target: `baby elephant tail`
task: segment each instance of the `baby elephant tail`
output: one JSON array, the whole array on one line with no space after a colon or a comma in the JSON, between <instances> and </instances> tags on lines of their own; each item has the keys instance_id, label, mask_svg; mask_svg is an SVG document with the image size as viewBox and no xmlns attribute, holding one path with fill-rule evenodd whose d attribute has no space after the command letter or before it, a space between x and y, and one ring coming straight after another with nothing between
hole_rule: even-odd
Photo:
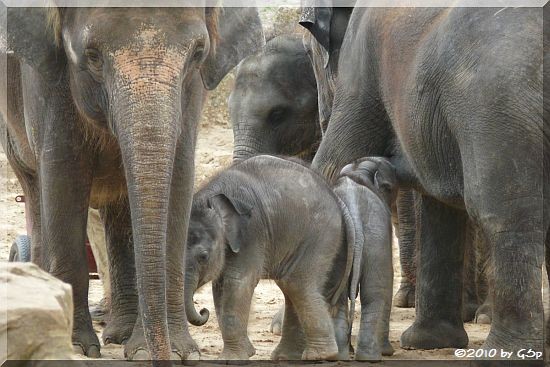
<instances>
[{"instance_id":1,"label":"baby elephant tail","mask_svg":"<svg viewBox=\"0 0 550 367\"><path fill-rule=\"evenodd\" d=\"M355 304L361 272L361 266L364 242L364 238L361 218L357 216L359 213L355 203L356 203L354 186L350 180L346 178L349 187L342 192L335 190L341 208L346 228L347 257L346 268L339 286L332 299L331 304L335 304L344 290L349 286L349 298L351 302L349 316L349 330L348 334L351 338L351 333L355 310Z\"/></svg>"}]
</instances>

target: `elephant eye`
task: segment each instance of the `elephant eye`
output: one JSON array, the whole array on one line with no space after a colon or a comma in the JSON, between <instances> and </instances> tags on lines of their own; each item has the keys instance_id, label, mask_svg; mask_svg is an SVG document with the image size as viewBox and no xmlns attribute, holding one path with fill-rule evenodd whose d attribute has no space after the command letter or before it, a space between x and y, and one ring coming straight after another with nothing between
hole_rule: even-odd
<instances>
[{"instance_id":1,"label":"elephant eye","mask_svg":"<svg viewBox=\"0 0 550 367\"><path fill-rule=\"evenodd\" d=\"M268 116L268 122L273 125L277 125L283 121L287 113L286 109L282 108L275 108L270 111L270 112Z\"/></svg>"},{"instance_id":2,"label":"elephant eye","mask_svg":"<svg viewBox=\"0 0 550 367\"><path fill-rule=\"evenodd\" d=\"M197 257L197 261L201 264L205 264L208 260L209 259L209 255L207 251L205 250L204 250L200 252L195 256Z\"/></svg>"},{"instance_id":3,"label":"elephant eye","mask_svg":"<svg viewBox=\"0 0 550 367\"><path fill-rule=\"evenodd\" d=\"M193 61L197 62L201 62L203 60L204 56L204 51L205 49L203 45L199 45L195 48L193 56Z\"/></svg>"},{"instance_id":4,"label":"elephant eye","mask_svg":"<svg viewBox=\"0 0 550 367\"><path fill-rule=\"evenodd\" d=\"M103 60L100 53L97 50L93 49L86 49L85 52L86 59L89 66L90 70L97 73L102 71L103 64Z\"/></svg>"}]
</instances>

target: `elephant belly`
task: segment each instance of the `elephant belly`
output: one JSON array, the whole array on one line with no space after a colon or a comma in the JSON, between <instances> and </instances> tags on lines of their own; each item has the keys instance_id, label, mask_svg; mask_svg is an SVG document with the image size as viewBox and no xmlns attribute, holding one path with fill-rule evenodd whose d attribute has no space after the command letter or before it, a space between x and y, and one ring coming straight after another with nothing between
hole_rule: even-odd
<instances>
[{"instance_id":1,"label":"elephant belly","mask_svg":"<svg viewBox=\"0 0 550 367\"><path fill-rule=\"evenodd\" d=\"M400 116L407 116L403 119L395 122L394 127L405 158L409 162L410 168L417 181L417 190L455 207L464 208L463 195L463 174L460 150L457 143L443 118L429 118L434 115L430 110L430 106L417 105Z\"/></svg>"}]
</instances>

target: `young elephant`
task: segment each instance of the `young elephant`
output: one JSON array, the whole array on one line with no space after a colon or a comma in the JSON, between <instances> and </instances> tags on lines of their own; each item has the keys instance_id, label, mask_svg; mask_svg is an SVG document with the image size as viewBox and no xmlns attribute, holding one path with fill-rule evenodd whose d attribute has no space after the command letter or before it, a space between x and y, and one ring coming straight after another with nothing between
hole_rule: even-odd
<instances>
[{"instance_id":1,"label":"young elephant","mask_svg":"<svg viewBox=\"0 0 550 367\"><path fill-rule=\"evenodd\" d=\"M198 315L193 304L194 291L206 283L212 281L214 300L224 344L221 359L246 359L256 353L247 336L247 325L253 291L260 279L273 279L285 295L285 314L282 339L272 355L272 359L317 359L348 358L350 329L347 311L347 296L354 300L360 282L363 308L357 354L360 359L380 359L380 355L393 352L387 338L392 289L391 228L389 209L380 198L348 177L341 178L333 192L323 178L300 163L271 156L257 156L236 164L221 172L196 194L193 201L186 256L185 302L188 319L193 325L203 325L210 314L205 308ZM362 271L368 267L374 271ZM365 239L369 249L363 245ZM350 173L357 171L350 167Z\"/></svg>"}]
</instances>

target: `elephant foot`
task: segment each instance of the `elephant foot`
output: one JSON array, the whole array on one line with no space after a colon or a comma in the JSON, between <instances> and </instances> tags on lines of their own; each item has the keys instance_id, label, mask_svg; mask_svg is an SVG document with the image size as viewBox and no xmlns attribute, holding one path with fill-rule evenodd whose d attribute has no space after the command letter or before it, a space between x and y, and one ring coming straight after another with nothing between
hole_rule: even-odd
<instances>
[{"instance_id":1,"label":"elephant foot","mask_svg":"<svg viewBox=\"0 0 550 367\"><path fill-rule=\"evenodd\" d=\"M282 345L280 342L271 355L271 360L302 360L303 348L296 348L296 346L291 347Z\"/></svg>"},{"instance_id":2,"label":"elephant foot","mask_svg":"<svg viewBox=\"0 0 550 367\"><path fill-rule=\"evenodd\" d=\"M90 330L73 330L72 339L73 350L75 353L84 355L90 358L100 358L101 355L100 350L100 342L90 325Z\"/></svg>"},{"instance_id":3,"label":"elephant foot","mask_svg":"<svg viewBox=\"0 0 550 367\"><path fill-rule=\"evenodd\" d=\"M109 317L109 311L110 311L107 305L107 302L105 298L102 298L99 303L92 307L90 307L90 314L93 321L97 322L101 325L105 325L106 324Z\"/></svg>"},{"instance_id":4,"label":"elephant foot","mask_svg":"<svg viewBox=\"0 0 550 367\"><path fill-rule=\"evenodd\" d=\"M355 355L355 360L358 361L367 361L374 362L381 361L382 359L382 355L380 352L363 350L359 348L358 349Z\"/></svg>"},{"instance_id":5,"label":"elephant foot","mask_svg":"<svg viewBox=\"0 0 550 367\"><path fill-rule=\"evenodd\" d=\"M256 350L255 348L248 337L247 338L247 353L250 358L256 354Z\"/></svg>"},{"instance_id":6,"label":"elephant foot","mask_svg":"<svg viewBox=\"0 0 550 367\"><path fill-rule=\"evenodd\" d=\"M475 322L479 324L491 324L492 320L492 309L490 304L486 303L484 303L476 310L475 317Z\"/></svg>"},{"instance_id":7,"label":"elephant foot","mask_svg":"<svg viewBox=\"0 0 550 367\"><path fill-rule=\"evenodd\" d=\"M134 328L135 320L136 316L130 317L115 317L114 314L103 331L102 336L103 343L106 345L111 344L125 344L127 340L131 337Z\"/></svg>"},{"instance_id":8,"label":"elephant foot","mask_svg":"<svg viewBox=\"0 0 550 367\"><path fill-rule=\"evenodd\" d=\"M405 281L400 284L399 289L395 295L393 301L393 306L400 308L415 308L415 286Z\"/></svg>"},{"instance_id":9,"label":"elephant foot","mask_svg":"<svg viewBox=\"0 0 550 367\"><path fill-rule=\"evenodd\" d=\"M302 355L302 360L336 360L338 356L338 347L335 341L322 346L307 346Z\"/></svg>"},{"instance_id":10,"label":"elephant foot","mask_svg":"<svg viewBox=\"0 0 550 367\"><path fill-rule=\"evenodd\" d=\"M244 350L228 350L224 349L218 358L220 360L231 360L236 361L234 360L248 361L249 357L249 355L248 351Z\"/></svg>"},{"instance_id":11,"label":"elephant foot","mask_svg":"<svg viewBox=\"0 0 550 367\"><path fill-rule=\"evenodd\" d=\"M499 331L495 331L494 324L489 334L480 349L484 350L488 353L494 350L499 351L494 357L488 358L479 358L482 359L523 359L526 361L538 362L542 364L544 347L544 343L542 339L526 339L524 335L531 336L533 335L527 333L512 335L499 333ZM505 351L511 354L508 356L504 356L499 353L501 351ZM532 352L527 353L529 350Z\"/></svg>"},{"instance_id":12,"label":"elephant foot","mask_svg":"<svg viewBox=\"0 0 550 367\"><path fill-rule=\"evenodd\" d=\"M405 349L429 349L452 348L465 348L468 344L468 337L464 329L463 325L453 325L445 321L429 322L421 322L415 321L408 329L404 331L401 337L401 347Z\"/></svg>"},{"instance_id":13,"label":"elephant foot","mask_svg":"<svg viewBox=\"0 0 550 367\"><path fill-rule=\"evenodd\" d=\"M476 303L472 302L467 302L463 303L462 312L462 318L463 322L469 322L475 320L476 316L476 312L480 306Z\"/></svg>"},{"instance_id":14,"label":"elephant foot","mask_svg":"<svg viewBox=\"0 0 550 367\"><path fill-rule=\"evenodd\" d=\"M273 317L270 327L270 332L274 334L275 335L282 335L282 328L284 316L284 306L279 309L279 310Z\"/></svg>"},{"instance_id":15,"label":"elephant foot","mask_svg":"<svg viewBox=\"0 0 550 367\"><path fill-rule=\"evenodd\" d=\"M386 339L382 346L382 355L385 356L391 356L393 355L395 351L389 340Z\"/></svg>"}]
</instances>

